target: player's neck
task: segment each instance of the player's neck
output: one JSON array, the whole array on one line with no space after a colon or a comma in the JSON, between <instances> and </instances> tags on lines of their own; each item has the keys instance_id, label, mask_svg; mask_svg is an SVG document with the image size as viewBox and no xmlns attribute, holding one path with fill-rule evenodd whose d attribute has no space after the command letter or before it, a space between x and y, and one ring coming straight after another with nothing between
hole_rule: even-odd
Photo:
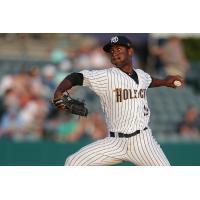
<instances>
[{"instance_id":1,"label":"player's neck","mask_svg":"<svg viewBox=\"0 0 200 200\"><path fill-rule=\"evenodd\" d=\"M127 74L132 74L133 70L132 64L128 64L130 65L126 65L122 67L120 67L118 68Z\"/></svg>"}]
</instances>

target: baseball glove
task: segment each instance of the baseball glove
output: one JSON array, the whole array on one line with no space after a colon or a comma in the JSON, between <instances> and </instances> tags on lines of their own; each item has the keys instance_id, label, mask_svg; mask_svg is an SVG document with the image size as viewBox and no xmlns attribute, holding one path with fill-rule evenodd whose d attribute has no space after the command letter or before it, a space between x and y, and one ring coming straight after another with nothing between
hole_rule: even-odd
<instances>
[{"instance_id":1,"label":"baseball glove","mask_svg":"<svg viewBox=\"0 0 200 200\"><path fill-rule=\"evenodd\" d=\"M65 110L66 110L73 114L81 116L87 116L88 114L88 110L85 106L85 105L84 101L81 101L71 98L69 94L66 94L61 97L53 100L52 102L55 106L59 108L59 107L63 107L64 109Z\"/></svg>"}]
</instances>

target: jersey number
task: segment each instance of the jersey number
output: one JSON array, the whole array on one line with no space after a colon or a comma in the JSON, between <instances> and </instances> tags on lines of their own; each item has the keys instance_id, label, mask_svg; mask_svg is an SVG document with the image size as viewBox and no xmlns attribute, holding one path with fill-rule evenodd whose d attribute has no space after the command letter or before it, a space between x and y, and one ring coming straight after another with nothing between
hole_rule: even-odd
<instances>
[{"instance_id":1,"label":"jersey number","mask_svg":"<svg viewBox=\"0 0 200 200\"><path fill-rule=\"evenodd\" d=\"M144 105L144 116L147 116L149 113L149 108L148 107Z\"/></svg>"}]
</instances>

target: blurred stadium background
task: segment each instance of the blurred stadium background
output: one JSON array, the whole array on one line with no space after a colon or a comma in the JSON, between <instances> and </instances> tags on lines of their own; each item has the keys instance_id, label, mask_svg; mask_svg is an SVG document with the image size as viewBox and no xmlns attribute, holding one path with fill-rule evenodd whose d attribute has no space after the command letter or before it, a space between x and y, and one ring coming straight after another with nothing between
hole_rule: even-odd
<instances>
[{"instance_id":1,"label":"blurred stadium background","mask_svg":"<svg viewBox=\"0 0 200 200\"><path fill-rule=\"evenodd\" d=\"M67 75L72 72L77 72L83 69L97 69L111 67L108 57L104 53L101 48L115 33L69 34L63 34L23 33L19 34L10 33L6 34L0 33L0 165L7 165L11 166L18 165L43 165L48 166L63 165L67 156L73 153L83 146L96 140L105 137L107 133L103 115L98 97L93 92L86 88L80 87L73 88L70 92L72 96L81 99L86 99L86 104L89 109L89 116L86 118L81 118L56 110L50 103L55 89L59 82ZM150 125L154 135L162 146L172 165L200 165L200 71L200 34L169 34L125 33L120 35L125 35L131 39L135 47L135 54L133 61L136 68L142 68L153 76L159 78L165 77L170 74L179 74L185 77L185 85L184 89L155 88L148 90L149 105L151 110L151 118ZM120 165L132 165L125 162Z\"/></svg>"}]
</instances>

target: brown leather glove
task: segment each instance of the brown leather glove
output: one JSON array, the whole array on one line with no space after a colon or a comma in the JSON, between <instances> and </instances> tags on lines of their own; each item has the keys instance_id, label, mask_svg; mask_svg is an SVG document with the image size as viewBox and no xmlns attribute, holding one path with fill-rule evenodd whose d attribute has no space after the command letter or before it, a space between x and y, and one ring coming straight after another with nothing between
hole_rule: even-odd
<instances>
[{"instance_id":1,"label":"brown leather glove","mask_svg":"<svg viewBox=\"0 0 200 200\"><path fill-rule=\"evenodd\" d=\"M66 94L58 98L52 100L52 102L57 108L69 111L70 112L73 114L81 116L87 116L88 114L88 110L85 106L85 105L84 101L80 101L75 99L72 99L69 94L67 96Z\"/></svg>"}]
</instances>

